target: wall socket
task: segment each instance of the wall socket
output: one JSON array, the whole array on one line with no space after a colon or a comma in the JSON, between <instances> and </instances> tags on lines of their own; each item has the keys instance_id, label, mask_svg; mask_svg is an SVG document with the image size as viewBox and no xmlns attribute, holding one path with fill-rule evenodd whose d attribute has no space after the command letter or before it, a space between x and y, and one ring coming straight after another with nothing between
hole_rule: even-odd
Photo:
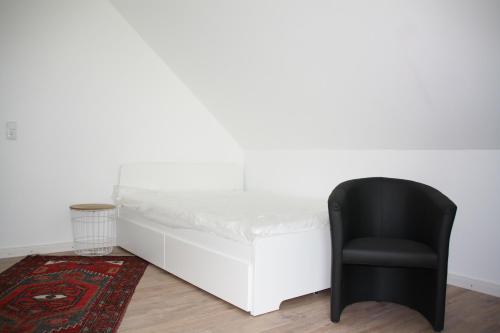
<instances>
[{"instance_id":1,"label":"wall socket","mask_svg":"<svg viewBox=\"0 0 500 333\"><path fill-rule=\"evenodd\" d=\"M17 122L15 121L9 121L7 122L6 123L6 139L9 140L17 140Z\"/></svg>"}]
</instances>

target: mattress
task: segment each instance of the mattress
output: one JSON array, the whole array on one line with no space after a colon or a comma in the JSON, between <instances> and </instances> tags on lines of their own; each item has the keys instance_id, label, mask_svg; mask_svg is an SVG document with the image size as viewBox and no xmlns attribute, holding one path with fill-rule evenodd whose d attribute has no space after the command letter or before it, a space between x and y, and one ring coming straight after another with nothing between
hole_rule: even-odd
<instances>
[{"instance_id":1,"label":"mattress","mask_svg":"<svg viewBox=\"0 0 500 333\"><path fill-rule=\"evenodd\" d=\"M326 201L291 197L268 193L249 191L180 191L166 192L124 187L118 187L114 196L117 205L156 223L175 228L192 229L214 233L220 236L233 240L250 244L257 237L266 237L282 234L305 231L317 228L326 228L329 224L328 211Z\"/></svg>"}]
</instances>

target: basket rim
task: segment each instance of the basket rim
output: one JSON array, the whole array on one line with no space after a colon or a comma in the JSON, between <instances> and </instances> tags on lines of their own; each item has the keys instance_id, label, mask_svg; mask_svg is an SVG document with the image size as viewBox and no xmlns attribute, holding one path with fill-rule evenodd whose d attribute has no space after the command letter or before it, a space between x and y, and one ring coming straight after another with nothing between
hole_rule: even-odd
<instances>
[{"instance_id":1,"label":"basket rim","mask_svg":"<svg viewBox=\"0 0 500 333\"><path fill-rule=\"evenodd\" d=\"M69 207L71 210L84 211L90 211L109 210L117 208L115 207L117 206L111 204L93 203L90 203L86 204L74 204Z\"/></svg>"}]
</instances>

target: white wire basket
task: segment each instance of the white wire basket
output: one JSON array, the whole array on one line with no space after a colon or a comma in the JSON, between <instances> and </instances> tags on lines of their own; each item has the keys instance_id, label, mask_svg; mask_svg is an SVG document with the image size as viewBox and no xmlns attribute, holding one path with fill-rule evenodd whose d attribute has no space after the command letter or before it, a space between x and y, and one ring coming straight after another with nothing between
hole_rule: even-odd
<instances>
[{"instance_id":1,"label":"white wire basket","mask_svg":"<svg viewBox=\"0 0 500 333\"><path fill-rule=\"evenodd\" d=\"M111 253L116 243L116 211L115 206L106 204L78 204L70 207L74 241L75 253L84 256L101 256Z\"/></svg>"}]
</instances>

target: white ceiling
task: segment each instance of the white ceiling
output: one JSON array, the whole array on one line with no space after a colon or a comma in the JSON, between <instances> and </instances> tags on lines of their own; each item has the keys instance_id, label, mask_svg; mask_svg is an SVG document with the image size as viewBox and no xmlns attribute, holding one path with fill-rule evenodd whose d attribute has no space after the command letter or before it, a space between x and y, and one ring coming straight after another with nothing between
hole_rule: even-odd
<instances>
[{"instance_id":1,"label":"white ceiling","mask_svg":"<svg viewBox=\"0 0 500 333\"><path fill-rule=\"evenodd\" d=\"M383 1L261 0L111 0L116 8L142 37L188 86L245 149L309 149L313 148L342 149L457 149L500 148L500 0L421 0L417 1L387 0Z\"/></svg>"}]
</instances>

